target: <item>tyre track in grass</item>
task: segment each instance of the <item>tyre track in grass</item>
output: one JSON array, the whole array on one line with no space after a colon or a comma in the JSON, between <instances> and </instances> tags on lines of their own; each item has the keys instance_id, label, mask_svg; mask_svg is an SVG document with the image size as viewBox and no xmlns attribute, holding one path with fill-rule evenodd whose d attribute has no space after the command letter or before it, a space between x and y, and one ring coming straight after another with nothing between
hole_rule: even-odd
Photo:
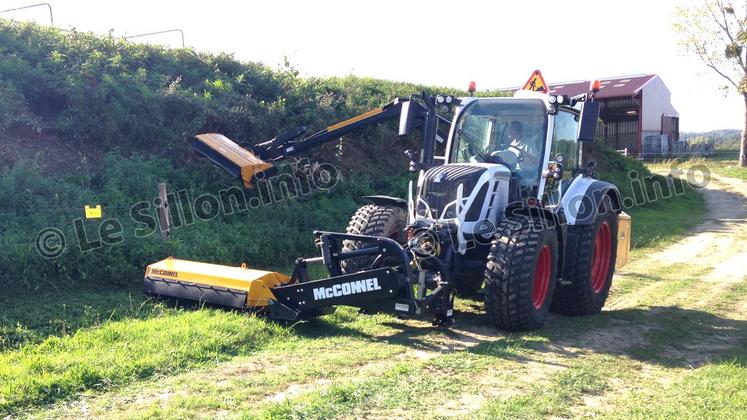
<instances>
[{"instance_id":1,"label":"tyre track in grass","mask_svg":"<svg viewBox=\"0 0 747 420\"><path fill-rule=\"evenodd\" d=\"M119 390L89 396L67 403L60 403L44 410L27 413L32 417L62 416L67 418L126 417L138 417L146 415L164 415L189 416L184 406L189 405L201 412L220 417L229 416L237 410L246 410L253 405L297 395L313 387L328 384L349 372L364 369L374 369L385 361L390 362L380 367L385 370L389 364L407 359L424 357L422 351L401 345L374 341L364 334L369 330L370 320L365 320L363 325L358 325L360 337L353 338L344 336L297 338L285 345L276 346L258 354L241 358L209 368L190 371L173 376L141 382ZM208 395L203 401L194 401L194 395ZM318 328L328 328L327 323L323 323ZM219 394L224 394L225 398L215 397Z\"/></svg>"},{"instance_id":2,"label":"tyre track in grass","mask_svg":"<svg viewBox=\"0 0 747 420\"><path fill-rule=\"evenodd\" d=\"M445 332L434 330L430 323L414 320L403 322L387 316L360 317L352 316L349 309L327 319L307 324L296 332L302 336L316 329L322 329L308 343L302 339L284 348L280 347L252 356L221 364L214 368L192 371L170 377L139 383L127 388L90 396L68 403L60 403L50 408L28 413L32 416L95 417L134 417L146 415L186 416L185 405L204 414L219 417L230 416L240 410L250 410L252 406L268 407L334 386L348 380L364 381L381 375L402 364L425 364L435 357L461 352L478 345L500 340L496 335L486 336L487 330L478 326L473 331ZM195 395L209 395L202 401L196 400ZM327 337L325 330L341 335ZM215 398L216 393L224 393L226 398Z\"/></svg>"},{"instance_id":3,"label":"tyre track in grass","mask_svg":"<svg viewBox=\"0 0 747 420\"><path fill-rule=\"evenodd\" d=\"M695 229L692 236L659 252L634 261L628 269L631 274L668 272L691 277L688 282L681 282L675 293L662 296L658 300L650 298L679 280L670 274L640 289L619 297L613 296L608 313L648 306L649 313L644 316L639 328L645 331L647 324L657 325L658 333L650 331L644 334L657 354L639 365L640 378L635 382L621 381L619 377L611 377L610 382L617 382L613 390L594 396L585 397L583 403L574 408L574 416L602 415L615 417L617 405L635 395L660 392L674 386L690 375L747 343L747 276L745 272L747 257L747 182L733 179L719 178L713 180L703 192L709 211L707 220ZM641 355L634 351L628 358L619 361L633 369L636 362L631 360ZM665 319L656 320L664 312ZM675 312L668 308L675 308L683 312Z\"/></svg>"}]
</instances>

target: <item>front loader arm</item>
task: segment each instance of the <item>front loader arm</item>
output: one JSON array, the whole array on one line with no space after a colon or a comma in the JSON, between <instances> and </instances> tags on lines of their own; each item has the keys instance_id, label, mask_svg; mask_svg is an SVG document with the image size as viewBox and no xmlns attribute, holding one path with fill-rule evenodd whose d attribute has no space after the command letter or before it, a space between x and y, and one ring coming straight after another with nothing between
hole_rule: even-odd
<instances>
[{"instance_id":1,"label":"front loader arm","mask_svg":"<svg viewBox=\"0 0 747 420\"><path fill-rule=\"evenodd\" d=\"M373 125L400 117L402 110L403 104L418 104L409 110L408 119L423 117L425 107L418 103L409 99L397 98L388 104L332 125L311 135L304 137L308 130L304 127L299 127L284 133L268 141L248 147L252 150L246 149L221 134L213 133L197 135L192 145L197 152L206 157L233 176L241 179L245 187L249 188L253 186L254 176L273 167L273 162L280 161L304 153L329 141L334 140L364 127Z\"/></svg>"}]
</instances>

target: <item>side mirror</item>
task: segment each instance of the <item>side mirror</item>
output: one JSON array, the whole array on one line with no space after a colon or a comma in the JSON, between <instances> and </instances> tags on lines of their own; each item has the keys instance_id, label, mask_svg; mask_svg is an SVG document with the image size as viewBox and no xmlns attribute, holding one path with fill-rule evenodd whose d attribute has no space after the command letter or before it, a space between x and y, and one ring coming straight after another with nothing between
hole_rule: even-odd
<instances>
[{"instance_id":1,"label":"side mirror","mask_svg":"<svg viewBox=\"0 0 747 420\"><path fill-rule=\"evenodd\" d=\"M599 118L600 108L600 103L592 101L590 102L583 102L581 108L580 119L578 127L577 139L578 141L593 142L595 138L598 118Z\"/></svg>"}]
</instances>

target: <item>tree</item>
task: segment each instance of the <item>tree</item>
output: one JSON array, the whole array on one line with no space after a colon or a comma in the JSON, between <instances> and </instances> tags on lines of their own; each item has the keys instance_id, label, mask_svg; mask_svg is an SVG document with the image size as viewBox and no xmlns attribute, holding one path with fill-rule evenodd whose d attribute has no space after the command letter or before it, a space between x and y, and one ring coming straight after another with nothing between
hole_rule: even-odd
<instances>
[{"instance_id":1,"label":"tree","mask_svg":"<svg viewBox=\"0 0 747 420\"><path fill-rule=\"evenodd\" d=\"M711 69L724 79L726 83L723 87L725 93L732 89L744 97L745 111L745 120L741 140L739 163L742 167L747 166L747 47L747 0L743 1L735 7L730 0L705 0L701 6L686 8L678 8L678 16L674 26L681 37L681 43L688 52L698 57L707 67Z\"/></svg>"}]
</instances>

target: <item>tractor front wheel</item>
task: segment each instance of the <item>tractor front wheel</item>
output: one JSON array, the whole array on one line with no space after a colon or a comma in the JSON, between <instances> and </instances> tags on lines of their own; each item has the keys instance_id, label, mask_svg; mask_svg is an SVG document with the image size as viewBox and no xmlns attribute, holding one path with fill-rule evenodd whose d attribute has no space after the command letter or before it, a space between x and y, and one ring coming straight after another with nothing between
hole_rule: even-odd
<instances>
[{"instance_id":1,"label":"tractor front wheel","mask_svg":"<svg viewBox=\"0 0 747 420\"><path fill-rule=\"evenodd\" d=\"M405 210L399 207L383 205L367 205L358 209L349 222L347 233L359 235L382 237L392 239L402 244L406 241L405 229L407 221L407 214ZM373 257L361 257L342 261L342 268L345 273L352 273L370 268L374 261ZM358 249L365 248L366 242L346 240L343 246L343 251L352 251Z\"/></svg>"},{"instance_id":2,"label":"tractor front wheel","mask_svg":"<svg viewBox=\"0 0 747 420\"><path fill-rule=\"evenodd\" d=\"M485 302L487 314L498 328L510 331L521 331L541 328L550 309L555 286L558 261L558 238L555 230L527 217L506 218L499 226L489 254L485 276Z\"/></svg>"}]
</instances>

